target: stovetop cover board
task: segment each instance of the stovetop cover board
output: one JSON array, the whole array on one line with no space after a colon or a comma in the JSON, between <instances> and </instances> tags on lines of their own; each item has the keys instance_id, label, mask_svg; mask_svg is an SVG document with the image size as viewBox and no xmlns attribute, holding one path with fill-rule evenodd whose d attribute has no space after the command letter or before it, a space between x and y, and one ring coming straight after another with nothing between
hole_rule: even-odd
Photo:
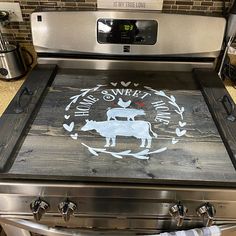
<instances>
[{"instance_id":1,"label":"stovetop cover board","mask_svg":"<svg viewBox=\"0 0 236 236\"><path fill-rule=\"evenodd\" d=\"M196 183L222 182L235 175L235 171L200 90L193 78L191 73L183 72L136 72L76 70L61 70L57 75L47 94L31 127L17 155L14 164L7 174L21 178L87 181L122 182L139 183L176 183L183 184Z\"/></svg>"}]
</instances>

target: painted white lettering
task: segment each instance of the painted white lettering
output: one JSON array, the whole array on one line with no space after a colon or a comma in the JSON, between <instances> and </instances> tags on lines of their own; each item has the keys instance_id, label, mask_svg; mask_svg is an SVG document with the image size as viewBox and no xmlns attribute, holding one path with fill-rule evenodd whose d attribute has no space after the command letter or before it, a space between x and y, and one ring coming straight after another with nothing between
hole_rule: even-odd
<instances>
[{"instance_id":1,"label":"painted white lettering","mask_svg":"<svg viewBox=\"0 0 236 236\"><path fill-rule=\"evenodd\" d=\"M77 107L76 108L77 111L75 112L75 116L87 116L89 115L89 111L92 105L98 101L100 99L93 97L95 96L89 95L80 102L79 103Z\"/></svg>"},{"instance_id":2,"label":"painted white lettering","mask_svg":"<svg viewBox=\"0 0 236 236\"><path fill-rule=\"evenodd\" d=\"M146 92L144 92L144 95L140 98L143 99L147 96L149 96L147 95L151 96L151 94Z\"/></svg>"},{"instance_id":3,"label":"painted white lettering","mask_svg":"<svg viewBox=\"0 0 236 236\"><path fill-rule=\"evenodd\" d=\"M165 118L163 117L170 119L170 117L171 113L167 112L158 112L157 115L158 117L162 117Z\"/></svg>"},{"instance_id":4,"label":"painted white lettering","mask_svg":"<svg viewBox=\"0 0 236 236\"><path fill-rule=\"evenodd\" d=\"M119 93L119 95L123 95L124 93L124 89L114 89L116 90L112 89L111 88L112 93L117 96Z\"/></svg>"},{"instance_id":5,"label":"painted white lettering","mask_svg":"<svg viewBox=\"0 0 236 236\"><path fill-rule=\"evenodd\" d=\"M155 106L154 107L162 106L166 104L161 100L160 101L153 102L151 103Z\"/></svg>"},{"instance_id":6,"label":"painted white lettering","mask_svg":"<svg viewBox=\"0 0 236 236\"><path fill-rule=\"evenodd\" d=\"M109 92L105 90L104 90L100 93L104 94L103 99L106 101L114 101L115 99L115 95L114 97L111 93L110 95Z\"/></svg>"},{"instance_id":7,"label":"painted white lettering","mask_svg":"<svg viewBox=\"0 0 236 236\"><path fill-rule=\"evenodd\" d=\"M170 124L169 123L169 120L156 117L155 120L156 121L158 121L164 123L166 125Z\"/></svg>"},{"instance_id":8,"label":"painted white lettering","mask_svg":"<svg viewBox=\"0 0 236 236\"><path fill-rule=\"evenodd\" d=\"M155 108L155 110L159 110L159 109L163 111L169 111L169 107L165 106L165 104L161 99L160 101L154 102L152 103Z\"/></svg>"},{"instance_id":9,"label":"painted white lettering","mask_svg":"<svg viewBox=\"0 0 236 236\"><path fill-rule=\"evenodd\" d=\"M126 89L125 94L125 95L130 96L131 96L132 89Z\"/></svg>"},{"instance_id":10,"label":"painted white lettering","mask_svg":"<svg viewBox=\"0 0 236 236\"><path fill-rule=\"evenodd\" d=\"M134 97L138 97L141 92L142 91L137 90L136 89L132 95Z\"/></svg>"},{"instance_id":11,"label":"painted white lettering","mask_svg":"<svg viewBox=\"0 0 236 236\"><path fill-rule=\"evenodd\" d=\"M159 121L164 123L165 124L169 124L170 117L170 113L165 112L161 112L157 114L155 118L155 121Z\"/></svg>"},{"instance_id":12,"label":"painted white lettering","mask_svg":"<svg viewBox=\"0 0 236 236\"><path fill-rule=\"evenodd\" d=\"M153 107L154 105L155 110L157 110L157 114L155 118L155 121L163 122L164 124L168 125L169 123L171 113L166 111L169 111L169 107L166 106L165 102L162 101L162 100L158 100L160 101L152 102Z\"/></svg>"},{"instance_id":13,"label":"painted white lettering","mask_svg":"<svg viewBox=\"0 0 236 236\"><path fill-rule=\"evenodd\" d=\"M87 96L87 98L93 101L94 101L94 103L100 100L98 99L100 98L96 98L92 95L88 95L90 96Z\"/></svg>"},{"instance_id":14,"label":"painted white lettering","mask_svg":"<svg viewBox=\"0 0 236 236\"><path fill-rule=\"evenodd\" d=\"M155 107L155 110L158 110L159 109L163 111L169 111L169 107L163 106L158 106L160 107Z\"/></svg>"},{"instance_id":15,"label":"painted white lettering","mask_svg":"<svg viewBox=\"0 0 236 236\"><path fill-rule=\"evenodd\" d=\"M75 112L75 116L89 116L89 108L78 108L77 106L77 110L79 110Z\"/></svg>"}]
</instances>

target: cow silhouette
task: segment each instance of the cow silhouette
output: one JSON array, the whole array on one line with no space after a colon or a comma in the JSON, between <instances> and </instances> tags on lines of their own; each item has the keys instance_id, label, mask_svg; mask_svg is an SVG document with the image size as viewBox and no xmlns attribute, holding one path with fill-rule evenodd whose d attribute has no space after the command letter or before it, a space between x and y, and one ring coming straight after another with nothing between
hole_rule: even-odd
<instances>
[{"instance_id":1,"label":"cow silhouette","mask_svg":"<svg viewBox=\"0 0 236 236\"><path fill-rule=\"evenodd\" d=\"M138 115L145 115L145 111L140 109L123 108L112 108L107 111L107 119L108 121L112 119L115 120L117 120L116 117L126 117L128 122L130 120L134 121L134 117Z\"/></svg>"},{"instance_id":2,"label":"cow silhouette","mask_svg":"<svg viewBox=\"0 0 236 236\"><path fill-rule=\"evenodd\" d=\"M141 139L141 143L140 147L145 147L146 141L147 141L146 149L151 147L152 137L150 134L150 131L154 137L157 137L157 134L152 131L150 122L140 120L136 121L120 121L116 120L106 121L98 121L100 122L90 120L86 120L86 124L81 128L82 131L95 130L103 137L106 138L106 142L105 147L109 147L110 146L114 147L116 144L116 137L119 136L134 137L138 139Z\"/></svg>"}]
</instances>

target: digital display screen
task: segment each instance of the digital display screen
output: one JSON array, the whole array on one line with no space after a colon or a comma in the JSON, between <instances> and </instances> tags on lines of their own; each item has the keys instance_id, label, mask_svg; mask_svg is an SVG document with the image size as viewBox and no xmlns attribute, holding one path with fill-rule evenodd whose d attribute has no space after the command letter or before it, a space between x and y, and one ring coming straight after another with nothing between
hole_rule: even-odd
<instances>
[{"instance_id":1,"label":"digital display screen","mask_svg":"<svg viewBox=\"0 0 236 236\"><path fill-rule=\"evenodd\" d=\"M99 43L106 44L134 44L147 45L151 45L155 44L157 40L157 36L158 26L157 21L153 20L148 20L114 19L99 19L97 23L97 38Z\"/></svg>"},{"instance_id":2,"label":"digital display screen","mask_svg":"<svg viewBox=\"0 0 236 236\"><path fill-rule=\"evenodd\" d=\"M134 25L132 24L123 24L125 25L120 25L120 30L123 31L132 31L134 29Z\"/></svg>"}]
</instances>

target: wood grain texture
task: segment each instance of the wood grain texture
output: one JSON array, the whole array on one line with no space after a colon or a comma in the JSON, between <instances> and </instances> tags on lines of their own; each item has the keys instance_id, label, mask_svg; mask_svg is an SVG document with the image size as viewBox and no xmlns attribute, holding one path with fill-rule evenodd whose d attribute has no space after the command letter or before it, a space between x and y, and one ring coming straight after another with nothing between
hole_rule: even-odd
<instances>
[{"instance_id":1,"label":"wood grain texture","mask_svg":"<svg viewBox=\"0 0 236 236\"><path fill-rule=\"evenodd\" d=\"M62 70L57 75L24 141L21 148L16 155L16 159L12 167L5 176L9 178L16 176L20 178L49 179L83 181L96 181L142 183L159 183L214 185L222 185L236 183L236 173L220 136L197 84L193 79L191 73L175 73L165 72L157 73L141 72L137 74L133 72L81 71L72 71ZM142 90L144 84L158 90L162 90L176 98L178 104L185 107L184 120L187 124L185 128L187 132L176 145L169 145L176 128L177 116L173 115L168 126L154 121L155 110L150 106L151 98L145 100L145 110L147 114L146 119L151 122L152 127L158 134L158 139L152 139L152 150L168 145L168 149L164 152L156 154L151 154L149 160L141 160L128 156L121 159L116 158L106 153L99 153L99 157L93 155L80 143L85 143L91 147L104 148L105 138L94 130L85 132L80 129L85 123L84 119L73 117L79 137L78 140L73 140L63 128L65 109L70 97L79 93L80 89L93 87L99 84L117 82L118 88L121 81L139 83L138 89ZM134 137L117 137L117 147L110 147L106 150L118 152L128 150L135 152L143 150L139 147L140 141ZM98 121L106 121L106 114L107 104L97 103L96 107L91 108L89 118ZM99 96L102 92L98 90L93 95ZM137 116L138 121L144 118ZM72 104L72 112L76 105Z\"/></svg>"},{"instance_id":2,"label":"wood grain texture","mask_svg":"<svg viewBox=\"0 0 236 236\"><path fill-rule=\"evenodd\" d=\"M41 96L42 95L54 72L55 66L40 66L34 70L29 77L23 84L21 88L18 92L15 97L11 102L8 107L3 114L0 119L0 171L4 171L14 161L13 154L17 147L20 142L29 121L30 117L32 117L33 112L37 106ZM24 111L19 114L16 113L17 101L19 96L21 92L26 86L33 93L32 96L22 96L21 105L24 106Z\"/></svg>"},{"instance_id":3,"label":"wood grain texture","mask_svg":"<svg viewBox=\"0 0 236 236\"><path fill-rule=\"evenodd\" d=\"M227 117L228 115L223 105L222 104L221 100L226 94L230 99L230 96L226 89L222 89L223 82L220 80L216 74L210 71L205 70L201 71L195 70L195 77L202 87L203 94L208 102L210 109L211 107L211 112L219 130L234 166L236 169L236 121L233 122L228 120ZM233 114L236 118L236 111L233 111ZM234 101L231 102L236 106L235 105Z\"/></svg>"}]
</instances>

